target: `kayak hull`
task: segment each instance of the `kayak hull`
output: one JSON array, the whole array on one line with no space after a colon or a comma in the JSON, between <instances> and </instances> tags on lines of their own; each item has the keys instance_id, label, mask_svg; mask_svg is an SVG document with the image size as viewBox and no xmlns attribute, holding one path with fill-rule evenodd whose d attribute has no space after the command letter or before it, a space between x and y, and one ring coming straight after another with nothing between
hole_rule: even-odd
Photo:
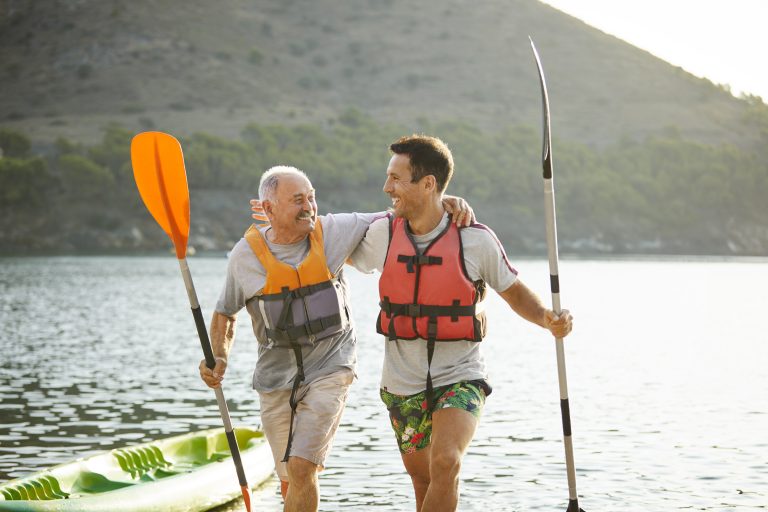
<instances>
[{"instance_id":1,"label":"kayak hull","mask_svg":"<svg viewBox=\"0 0 768 512\"><path fill-rule=\"evenodd\" d=\"M0 485L0 512L40 512L44 511L81 512L142 512L146 511L191 512L208 510L242 495L223 429L212 429L111 451L58 466ZM262 432L249 429L235 429L243 464L249 485L256 486L273 476L274 464L271 451Z\"/></svg>"}]
</instances>

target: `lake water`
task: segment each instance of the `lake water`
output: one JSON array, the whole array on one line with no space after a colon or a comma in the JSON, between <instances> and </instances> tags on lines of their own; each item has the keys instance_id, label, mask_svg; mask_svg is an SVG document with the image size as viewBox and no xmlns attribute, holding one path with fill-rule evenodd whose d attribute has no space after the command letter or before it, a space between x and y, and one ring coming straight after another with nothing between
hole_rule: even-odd
<instances>
[{"instance_id":1,"label":"lake water","mask_svg":"<svg viewBox=\"0 0 768 512\"><path fill-rule=\"evenodd\" d=\"M768 302L768 266L764 260L611 261L561 260L562 301L575 315L575 330L565 341L580 505L587 511L766 510L768 504L768 336L765 325ZM197 377L200 349L176 260L172 257L0 258L0 481L130 442L221 425L213 395ZM554 344L545 331L523 322L493 294L489 303L490 336L483 344L494 390L462 469L460 511L566 510L567 498ZM374 331L376 278L350 270L359 335L359 380L354 385L327 469L321 476L321 510L412 511L411 484L403 470L377 389L384 341ZM258 400L249 387L256 347L245 312L224 386L234 423L258 425ZM226 260L222 257L189 260L206 319L210 317L225 274ZM516 261L522 280L548 301L548 273L546 261ZM254 510L278 512L281 508L275 480L257 494ZM243 510L241 501L220 510Z\"/></svg>"}]
</instances>

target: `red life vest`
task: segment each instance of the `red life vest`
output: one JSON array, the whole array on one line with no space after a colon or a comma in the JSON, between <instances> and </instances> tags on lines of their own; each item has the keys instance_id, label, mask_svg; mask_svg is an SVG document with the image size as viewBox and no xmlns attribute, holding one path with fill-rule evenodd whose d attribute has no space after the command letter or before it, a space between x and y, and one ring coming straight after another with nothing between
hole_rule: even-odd
<instances>
[{"instance_id":1,"label":"red life vest","mask_svg":"<svg viewBox=\"0 0 768 512\"><path fill-rule=\"evenodd\" d=\"M486 334L485 313L477 310L477 305L485 296L485 285L483 281L473 282L468 276L464 262L461 237L455 224L451 223L420 253L404 219L389 217L390 240L379 286L381 311L377 321L377 331L388 336L389 340L401 340L426 339L428 363L425 390L425 394L428 410L433 410L434 402L431 367L436 342L467 340L479 342Z\"/></svg>"},{"instance_id":2,"label":"red life vest","mask_svg":"<svg viewBox=\"0 0 768 512\"><path fill-rule=\"evenodd\" d=\"M448 341L468 340L480 342L485 335L486 327L485 313L477 310L476 304L485 296L485 282L474 282L468 277L464 262L461 238L457 227L452 222L432 241L423 254L419 252L402 218L390 218L390 241L379 285L381 311L377 323L377 331L390 339Z\"/></svg>"}]
</instances>

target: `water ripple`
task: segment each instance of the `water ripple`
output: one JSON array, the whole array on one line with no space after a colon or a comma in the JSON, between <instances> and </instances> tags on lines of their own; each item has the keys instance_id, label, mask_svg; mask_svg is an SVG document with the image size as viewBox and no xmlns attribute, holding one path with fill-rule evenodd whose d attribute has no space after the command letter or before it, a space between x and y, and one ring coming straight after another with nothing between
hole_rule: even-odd
<instances>
[{"instance_id":1,"label":"water ripple","mask_svg":"<svg viewBox=\"0 0 768 512\"><path fill-rule=\"evenodd\" d=\"M768 378L764 368L768 350L760 319L768 299L768 271L760 264L717 262L613 262L563 261L560 280L569 307L577 316L577 330L568 342L568 365L578 482L583 507L588 510L668 511L675 510L765 510L768 499ZM0 482L116 446L220 425L216 403L197 375L200 348L174 258L4 258L0 260L0 418ZM461 511L564 510L567 499L554 354L551 341L537 329L515 318L497 298L491 297L488 308L492 331L484 349L495 389L463 465ZM402 511L413 509L411 482L403 470L377 389L384 342L369 329L375 317L375 279L350 272L360 336L358 373L327 469L321 475L322 510ZM249 387L256 350L245 314L239 319L240 334L224 386L234 423L258 425L258 399ZM226 260L196 257L190 263L205 315L210 315L222 283ZM526 283L546 298L547 262L524 261L517 265ZM257 510L282 510L276 479L256 492ZM680 322L680 288L698 323ZM629 332L623 323L629 310L641 318ZM613 301L617 282L633 293ZM219 508L219 512L244 509L238 501Z\"/></svg>"}]
</instances>

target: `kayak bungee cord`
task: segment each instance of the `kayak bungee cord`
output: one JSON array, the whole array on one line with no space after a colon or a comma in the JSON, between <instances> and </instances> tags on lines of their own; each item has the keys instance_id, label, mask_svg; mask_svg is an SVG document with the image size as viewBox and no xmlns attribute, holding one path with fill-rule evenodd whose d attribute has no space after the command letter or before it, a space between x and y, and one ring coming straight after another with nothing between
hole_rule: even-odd
<instances>
[{"instance_id":1,"label":"kayak bungee cord","mask_svg":"<svg viewBox=\"0 0 768 512\"><path fill-rule=\"evenodd\" d=\"M531 47L537 66L541 89L543 118L543 145L542 158L545 198L546 235L547 241L550 276L550 285L553 311L558 315L561 313L556 222L555 197L551 148L551 136L549 102L544 73L538 53L532 39L529 37ZM569 504L566 512L585 512L578 506L578 497L576 489L576 481L568 393L563 338L555 338L563 431L569 494Z\"/></svg>"},{"instance_id":2,"label":"kayak bungee cord","mask_svg":"<svg viewBox=\"0 0 768 512\"><path fill-rule=\"evenodd\" d=\"M143 202L155 220L171 239L174 245L185 285L207 367L211 369L215 368L215 360L197 296L186 259L187 245L190 227L189 192L181 145L173 136L160 132L143 132L134 137L131 144L131 158L135 180ZM220 413L247 511L251 512L251 491L246 479L235 434L231 422L225 398L221 386L214 389Z\"/></svg>"}]
</instances>

